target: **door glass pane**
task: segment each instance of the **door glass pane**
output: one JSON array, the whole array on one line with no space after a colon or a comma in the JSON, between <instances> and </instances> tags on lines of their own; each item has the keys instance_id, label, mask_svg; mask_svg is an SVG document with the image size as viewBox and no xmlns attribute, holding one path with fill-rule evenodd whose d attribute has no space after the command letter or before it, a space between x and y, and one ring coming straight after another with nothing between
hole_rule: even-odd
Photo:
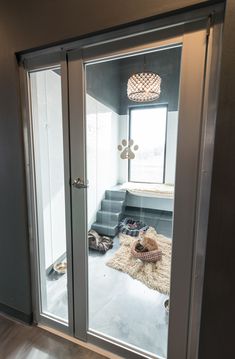
<instances>
[{"instance_id":1,"label":"door glass pane","mask_svg":"<svg viewBox=\"0 0 235 359\"><path fill-rule=\"evenodd\" d=\"M178 121L178 101L181 55L181 46L166 48L150 53L137 55L96 63L86 64L86 130L87 176L89 183L87 194L87 217L89 252L89 330L130 347L163 357L167 357L167 347L169 308L171 256L173 225L174 191ZM136 73L142 72L145 66L149 71L157 73L161 78L161 90L160 97L154 101L138 103L127 98L127 85L129 77Z\"/></svg>"},{"instance_id":2,"label":"door glass pane","mask_svg":"<svg viewBox=\"0 0 235 359\"><path fill-rule=\"evenodd\" d=\"M39 268L40 295L41 309L42 313L59 319L66 322L68 321L67 269L66 246L65 194L64 171L63 134L61 84L60 67L39 71L30 73L31 100L32 102L32 125L35 168L36 191L37 213Z\"/></svg>"}]
</instances>

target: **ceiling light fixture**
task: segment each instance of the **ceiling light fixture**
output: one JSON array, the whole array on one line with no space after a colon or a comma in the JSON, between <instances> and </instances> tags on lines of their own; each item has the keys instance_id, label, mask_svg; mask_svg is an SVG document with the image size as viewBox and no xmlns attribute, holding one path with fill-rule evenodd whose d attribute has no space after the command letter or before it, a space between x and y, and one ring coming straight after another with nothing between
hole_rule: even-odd
<instances>
[{"instance_id":1,"label":"ceiling light fixture","mask_svg":"<svg viewBox=\"0 0 235 359\"><path fill-rule=\"evenodd\" d=\"M153 101L159 98L161 91L161 79L159 75L153 72L149 72L143 71L145 72L141 72L133 74L128 80L127 87L127 94L128 98L132 101L139 102L148 102Z\"/></svg>"}]
</instances>

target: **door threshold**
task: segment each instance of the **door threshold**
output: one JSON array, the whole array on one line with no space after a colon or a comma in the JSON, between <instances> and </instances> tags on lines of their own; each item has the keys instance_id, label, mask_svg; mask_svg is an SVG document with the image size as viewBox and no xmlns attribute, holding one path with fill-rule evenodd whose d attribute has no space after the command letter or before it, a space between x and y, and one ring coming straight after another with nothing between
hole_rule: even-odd
<instances>
[{"instance_id":1,"label":"door threshold","mask_svg":"<svg viewBox=\"0 0 235 359\"><path fill-rule=\"evenodd\" d=\"M93 344L86 342L84 342L78 339L67 334L63 333L58 330L52 328L45 325L39 324L37 324L38 327L42 329L60 337L83 347L92 351L96 353L104 356L111 359L121 359L123 358L107 350L102 349L99 347Z\"/></svg>"}]
</instances>

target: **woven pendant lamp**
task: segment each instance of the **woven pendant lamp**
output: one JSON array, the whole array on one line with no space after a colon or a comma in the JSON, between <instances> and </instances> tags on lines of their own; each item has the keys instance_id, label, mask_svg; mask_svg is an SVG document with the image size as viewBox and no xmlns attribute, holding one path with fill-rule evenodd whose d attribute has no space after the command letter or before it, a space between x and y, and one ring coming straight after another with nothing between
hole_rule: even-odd
<instances>
[{"instance_id":1,"label":"woven pendant lamp","mask_svg":"<svg viewBox=\"0 0 235 359\"><path fill-rule=\"evenodd\" d=\"M128 80L127 85L127 95L130 100L136 102L148 102L153 101L159 98L161 91L161 78L157 73L145 70L146 66L146 61L144 55L144 71L133 74Z\"/></svg>"},{"instance_id":2,"label":"woven pendant lamp","mask_svg":"<svg viewBox=\"0 0 235 359\"><path fill-rule=\"evenodd\" d=\"M161 79L159 75L155 73L151 72L140 72L142 73L137 73L133 75L128 79L127 88L127 94L128 98L132 101L139 102L148 102L153 101L159 98L161 91Z\"/></svg>"}]
</instances>

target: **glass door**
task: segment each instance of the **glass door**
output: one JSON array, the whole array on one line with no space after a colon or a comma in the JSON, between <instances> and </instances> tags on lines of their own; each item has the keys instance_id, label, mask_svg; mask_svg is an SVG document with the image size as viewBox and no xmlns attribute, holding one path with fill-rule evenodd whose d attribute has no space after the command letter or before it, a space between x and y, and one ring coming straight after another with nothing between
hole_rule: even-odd
<instances>
[{"instance_id":1,"label":"glass door","mask_svg":"<svg viewBox=\"0 0 235 359\"><path fill-rule=\"evenodd\" d=\"M141 52L135 55L102 62L87 64L85 68L86 82L86 148L87 176L89 183L87 191L87 223L89 251L88 256L88 275L89 285L88 289L89 327L90 331L143 351L165 357L167 352L168 319L169 303L175 180L175 165L176 161L179 107L178 102L182 45L171 47L165 47L149 53ZM159 95L152 90L157 99L148 102L145 98L134 101L128 98L128 83L130 76L143 72L157 74L161 80ZM144 90L137 88L148 83L147 75L143 74L143 84L138 83L134 91L139 91L139 97Z\"/></svg>"},{"instance_id":2,"label":"glass door","mask_svg":"<svg viewBox=\"0 0 235 359\"><path fill-rule=\"evenodd\" d=\"M186 350L190 299L190 292L196 208L198 171L200 151L201 122L206 46L205 22L196 25L180 26L175 29L175 37L166 36L160 32L137 37L133 47L131 38L69 53L70 122L72 191L73 245L74 252L75 334L78 338L95 343L130 358L145 356L161 358L180 358Z\"/></svg>"},{"instance_id":3,"label":"glass door","mask_svg":"<svg viewBox=\"0 0 235 359\"><path fill-rule=\"evenodd\" d=\"M24 124L26 168L28 185L29 227L33 273L34 318L38 323L64 331L89 344L94 344L122 357L130 359L151 358L186 359L191 346L190 356L196 356L198 342L200 305L202 286L203 270L198 267L202 265L205 248L216 109L217 79L219 46L215 45L221 34L220 15L213 26L213 36L209 35L207 18L168 28L156 29L156 22L135 27L133 33L118 31L116 40L113 33L83 40L66 52L59 50L50 54L26 56L21 67L28 118ZM95 39L102 41L95 44Z\"/></svg>"},{"instance_id":4,"label":"glass door","mask_svg":"<svg viewBox=\"0 0 235 359\"><path fill-rule=\"evenodd\" d=\"M31 190L29 197L29 207L32 211L29 220L30 232L33 237L33 246L34 256L32 260L34 275L34 318L38 323L56 327L61 330L72 333L73 327L73 312L71 244L70 185L69 141L68 130L67 101L66 89L67 85L66 64L60 55L29 61L27 66L29 106L30 114L27 129L28 146L27 150L30 173L29 185Z\"/></svg>"}]
</instances>

